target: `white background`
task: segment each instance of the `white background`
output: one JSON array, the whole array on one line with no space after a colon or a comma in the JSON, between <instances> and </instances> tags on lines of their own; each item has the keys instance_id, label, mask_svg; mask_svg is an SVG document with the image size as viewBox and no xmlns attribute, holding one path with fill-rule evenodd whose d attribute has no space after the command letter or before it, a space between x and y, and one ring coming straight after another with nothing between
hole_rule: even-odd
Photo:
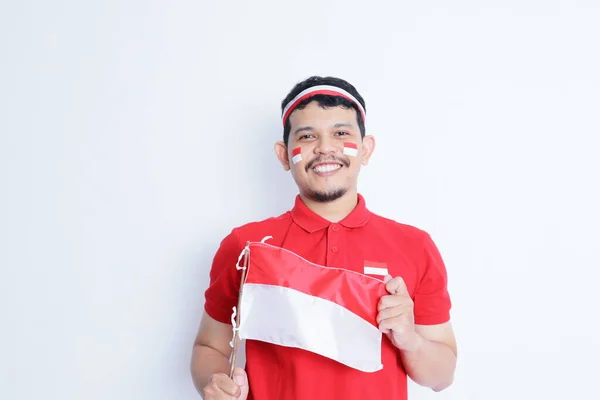
<instances>
[{"instance_id":1,"label":"white background","mask_svg":"<svg viewBox=\"0 0 600 400\"><path fill-rule=\"evenodd\" d=\"M600 4L596 1L447 1L421 2L343 1L263 2L163 1L3 1L0 5L0 399L197 399L188 371L192 342L201 315L210 262L220 240L233 226L279 214L290 208L297 190L290 176L281 170L271 147L281 135L279 102L297 81L314 74L341 76L356 85L367 101L368 129L379 141L372 163L361 173L360 189L372 211L431 232L447 263L454 306L452 315L460 349L455 385L439 394L410 384L411 399L595 399L597 391L600 328L598 324L599 217Z\"/></svg>"}]
</instances>

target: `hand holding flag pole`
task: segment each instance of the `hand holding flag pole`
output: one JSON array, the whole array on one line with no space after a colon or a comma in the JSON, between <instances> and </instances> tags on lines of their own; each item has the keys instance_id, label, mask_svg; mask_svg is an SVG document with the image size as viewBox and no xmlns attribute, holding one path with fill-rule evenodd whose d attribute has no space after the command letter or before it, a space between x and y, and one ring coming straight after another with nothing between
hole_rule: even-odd
<instances>
[{"instance_id":1,"label":"hand holding flag pole","mask_svg":"<svg viewBox=\"0 0 600 400\"><path fill-rule=\"evenodd\" d=\"M410 296L406 285L402 277L398 276L393 279L389 274L384 278L385 288L389 294L381 297L378 306L377 322L382 333L386 334L394 345L399 349L409 351L414 351L419 342L419 336L415 330L414 315L414 302Z\"/></svg>"},{"instance_id":2,"label":"hand holding flag pole","mask_svg":"<svg viewBox=\"0 0 600 400\"><path fill-rule=\"evenodd\" d=\"M243 267L239 267L239 259L236 268L241 269L242 271L240 283L240 289L238 298L237 311L234 306L232 317L233 332L233 336L231 344L232 348L232 351L230 359L230 369L229 378L233 379L233 375L235 367L238 345L239 341L238 336L240 317L240 309L245 278L248 265L249 249L249 242L247 242L243 252L241 256L243 255L244 261Z\"/></svg>"}]
</instances>

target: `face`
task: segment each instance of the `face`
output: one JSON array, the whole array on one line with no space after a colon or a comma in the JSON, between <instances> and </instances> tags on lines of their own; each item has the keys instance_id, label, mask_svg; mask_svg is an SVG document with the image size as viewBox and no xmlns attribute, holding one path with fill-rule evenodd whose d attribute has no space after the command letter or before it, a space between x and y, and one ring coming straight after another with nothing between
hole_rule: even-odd
<instances>
[{"instance_id":1,"label":"face","mask_svg":"<svg viewBox=\"0 0 600 400\"><path fill-rule=\"evenodd\" d=\"M366 136L362 140L355 110L340 107L324 108L320 107L317 102L311 102L304 108L293 111L289 118L291 127L289 138L287 146L282 142L277 142L275 148L277 155L285 170L290 170L301 194L314 200L324 202L336 200L348 193L356 194L357 180L361 165L366 165L372 153L374 146L374 139L370 136Z\"/></svg>"}]
</instances>

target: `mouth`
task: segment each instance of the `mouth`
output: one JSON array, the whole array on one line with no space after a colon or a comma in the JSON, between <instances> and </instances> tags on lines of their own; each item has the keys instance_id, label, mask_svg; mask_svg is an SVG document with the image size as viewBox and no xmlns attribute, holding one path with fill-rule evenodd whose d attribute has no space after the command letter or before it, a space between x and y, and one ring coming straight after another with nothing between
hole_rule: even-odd
<instances>
[{"instance_id":1,"label":"mouth","mask_svg":"<svg viewBox=\"0 0 600 400\"><path fill-rule=\"evenodd\" d=\"M310 169L319 176L327 176L332 174L336 172L340 169L342 168L342 164L331 162L327 163L321 163L314 166Z\"/></svg>"},{"instance_id":2,"label":"mouth","mask_svg":"<svg viewBox=\"0 0 600 400\"><path fill-rule=\"evenodd\" d=\"M321 177L326 177L334 174L338 171L344 167L350 167L350 162L346 158L340 157L330 158L326 159L325 157L318 157L308 162L306 166L306 172L311 172Z\"/></svg>"}]
</instances>

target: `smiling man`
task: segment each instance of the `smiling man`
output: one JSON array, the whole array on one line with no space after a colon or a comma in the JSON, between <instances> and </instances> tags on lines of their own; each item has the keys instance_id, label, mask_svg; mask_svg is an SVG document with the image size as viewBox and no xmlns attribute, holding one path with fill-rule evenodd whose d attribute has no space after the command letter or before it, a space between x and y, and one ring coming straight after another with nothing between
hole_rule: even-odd
<instances>
[{"instance_id":1,"label":"smiling man","mask_svg":"<svg viewBox=\"0 0 600 400\"><path fill-rule=\"evenodd\" d=\"M341 79L330 77L311 77L295 86L282 103L283 140L275 144L275 152L284 169L290 172L300 190L290 211L275 217L234 228L222 241L212 263L209 286L205 294L205 311L193 349L191 370L195 386L205 399L307 399L407 399L407 377L437 392L452 384L456 362L456 344L450 321L451 300L447 290L447 273L442 257L428 233L417 228L382 217L368 210L365 199L356 189L360 167L367 165L375 147L375 137L365 134L366 104L354 86ZM315 264L346 269L383 279L388 294L381 297L377 307L377 322L384 337L381 348L382 369L375 372L362 372L320 355L294 347L287 347L249 339L246 344L246 367L235 369L233 380L229 378L232 331L231 314L238 301L240 275L235 266L247 241L258 241L270 235L269 243L286 249Z\"/></svg>"}]
</instances>

